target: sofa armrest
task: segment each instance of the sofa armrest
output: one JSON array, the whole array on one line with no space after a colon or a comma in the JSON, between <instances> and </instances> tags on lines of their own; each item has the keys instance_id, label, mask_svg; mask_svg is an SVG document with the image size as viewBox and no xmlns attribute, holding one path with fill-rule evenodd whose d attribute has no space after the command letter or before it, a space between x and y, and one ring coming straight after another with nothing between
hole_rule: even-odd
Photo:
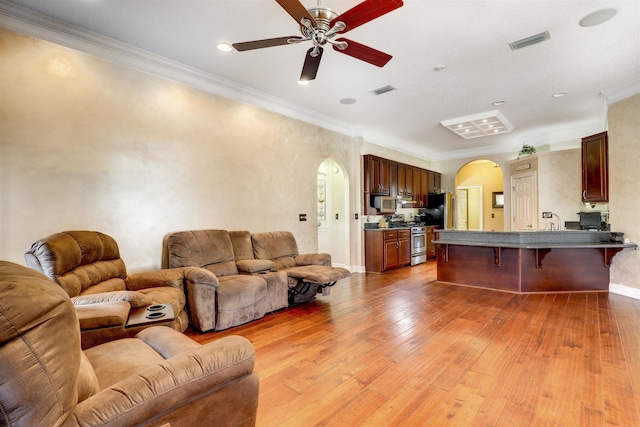
<instances>
[{"instance_id":1,"label":"sofa armrest","mask_svg":"<svg viewBox=\"0 0 640 427\"><path fill-rule=\"evenodd\" d=\"M181 270L184 275L184 287L186 294L189 318L190 324L202 332L206 332L215 328L216 311L216 290L219 285L217 277L211 272L203 268L197 267L184 267L182 268L175 268L172 270Z\"/></svg>"},{"instance_id":2,"label":"sofa armrest","mask_svg":"<svg viewBox=\"0 0 640 427\"><path fill-rule=\"evenodd\" d=\"M253 373L255 354L253 347L249 341L240 336L229 336L215 341L192 351L177 355L115 384L84 400L77 405L72 416L79 425L121 426L126 425L141 425L151 417L164 420L171 419L174 411L176 419L192 410L202 412L212 410L207 403L216 392L223 393L226 385L234 383L244 377L255 376L255 381L249 382L250 390L245 390L245 396L254 399L256 409L258 396L257 375Z\"/></svg>"},{"instance_id":3,"label":"sofa armrest","mask_svg":"<svg viewBox=\"0 0 640 427\"><path fill-rule=\"evenodd\" d=\"M263 271L274 269L275 265L273 261L269 260L253 259L247 259L245 260L240 260L236 261L237 268L240 273L251 274L258 272Z\"/></svg>"},{"instance_id":4,"label":"sofa armrest","mask_svg":"<svg viewBox=\"0 0 640 427\"><path fill-rule=\"evenodd\" d=\"M327 253L319 253L315 254L300 254L294 258L297 265L301 266L308 265L314 265L331 266L331 255Z\"/></svg>"},{"instance_id":5,"label":"sofa armrest","mask_svg":"<svg viewBox=\"0 0 640 427\"><path fill-rule=\"evenodd\" d=\"M157 270L135 273L127 275L125 282L127 289L134 291L144 289L156 287L166 287L168 286L183 289L184 273L182 268L178 268L176 269L165 269Z\"/></svg>"},{"instance_id":6,"label":"sofa armrest","mask_svg":"<svg viewBox=\"0 0 640 427\"><path fill-rule=\"evenodd\" d=\"M114 291L110 292L105 292L93 294L80 295L71 298L72 302L77 306L107 302L120 301L124 301L130 303L131 307L134 308L147 306L153 304L152 300L148 295L135 291Z\"/></svg>"}]
</instances>

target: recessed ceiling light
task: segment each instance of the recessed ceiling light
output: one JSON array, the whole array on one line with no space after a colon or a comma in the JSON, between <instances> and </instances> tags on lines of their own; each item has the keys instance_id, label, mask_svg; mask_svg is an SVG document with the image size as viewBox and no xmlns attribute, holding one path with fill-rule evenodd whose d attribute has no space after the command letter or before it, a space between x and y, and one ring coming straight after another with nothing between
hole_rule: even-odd
<instances>
[{"instance_id":1,"label":"recessed ceiling light","mask_svg":"<svg viewBox=\"0 0 640 427\"><path fill-rule=\"evenodd\" d=\"M559 98L564 96L567 95L567 92L559 92L552 94L552 97L555 98Z\"/></svg>"},{"instance_id":2,"label":"recessed ceiling light","mask_svg":"<svg viewBox=\"0 0 640 427\"><path fill-rule=\"evenodd\" d=\"M497 106L499 106L505 104L506 101L502 100L500 100L492 102L492 105Z\"/></svg>"},{"instance_id":3,"label":"recessed ceiling light","mask_svg":"<svg viewBox=\"0 0 640 427\"><path fill-rule=\"evenodd\" d=\"M298 84L302 86L307 85L309 84L309 80L300 80L299 79Z\"/></svg>"},{"instance_id":4,"label":"recessed ceiling light","mask_svg":"<svg viewBox=\"0 0 640 427\"><path fill-rule=\"evenodd\" d=\"M340 103L345 105L349 105L353 104L357 102L357 100L353 98L344 98L339 101Z\"/></svg>"},{"instance_id":5,"label":"recessed ceiling light","mask_svg":"<svg viewBox=\"0 0 640 427\"><path fill-rule=\"evenodd\" d=\"M437 65L434 67L434 71L441 71L445 69L447 67L444 65Z\"/></svg>"},{"instance_id":6,"label":"recessed ceiling light","mask_svg":"<svg viewBox=\"0 0 640 427\"><path fill-rule=\"evenodd\" d=\"M591 13L582 18L579 22L579 25L583 27L589 27L599 25L613 18L617 13L617 9L613 8L606 8Z\"/></svg>"},{"instance_id":7,"label":"recessed ceiling light","mask_svg":"<svg viewBox=\"0 0 640 427\"><path fill-rule=\"evenodd\" d=\"M228 52L232 50L232 45L226 42L220 42L216 44L217 49L220 51L224 52Z\"/></svg>"}]
</instances>

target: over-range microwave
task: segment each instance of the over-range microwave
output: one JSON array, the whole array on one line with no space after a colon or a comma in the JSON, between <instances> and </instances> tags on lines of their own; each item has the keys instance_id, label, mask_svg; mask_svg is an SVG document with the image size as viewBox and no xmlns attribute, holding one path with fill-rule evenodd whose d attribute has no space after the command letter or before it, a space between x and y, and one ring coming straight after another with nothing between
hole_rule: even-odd
<instances>
[{"instance_id":1,"label":"over-range microwave","mask_svg":"<svg viewBox=\"0 0 640 427\"><path fill-rule=\"evenodd\" d=\"M396 213L396 200L394 197L378 196L374 200L374 206L378 211L380 213Z\"/></svg>"}]
</instances>

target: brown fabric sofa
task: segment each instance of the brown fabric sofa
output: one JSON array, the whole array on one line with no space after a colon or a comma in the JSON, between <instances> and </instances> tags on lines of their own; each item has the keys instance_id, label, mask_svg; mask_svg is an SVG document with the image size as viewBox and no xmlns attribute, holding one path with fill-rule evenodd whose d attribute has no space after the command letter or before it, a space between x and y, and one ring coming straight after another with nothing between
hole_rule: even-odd
<instances>
[{"instance_id":1,"label":"brown fabric sofa","mask_svg":"<svg viewBox=\"0 0 640 427\"><path fill-rule=\"evenodd\" d=\"M96 231L66 231L51 235L34 243L25 253L25 259L28 266L43 273L63 288L75 304L82 332L82 347L86 348L115 339L134 336L147 326L127 327L126 323L131 309L156 304L170 304L173 308L175 319L166 323L181 332L187 328L189 320L187 312L185 291L197 295L214 293L218 282L214 275L203 269L190 268L167 270L167 269L131 274L127 274L124 262L120 257L118 245L112 237Z\"/></svg>"},{"instance_id":2,"label":"brown fabric sofa","mask_svg":"<svg viewBox=\"0 0 640 427\"><path fill-rule=\"evenodd\" d=\"M195 230L172 233L165 237L163 266L172 268L190 266L199 266L213 272L220 282L219 293L224 283L231 283L243 275L248 280L247 275L258 276L267 282L266 305L265 313L314 298L319 291L328 294L330 289L338 280L350 276L350 272L343 268L335 268L331 266L331 256L327 254L299 254L297 244L292 233L288 232L251 233L244 231L207 230ZM222 301L216 295L219 318ZM215 330L223 329L216 324Z\"/></svg>"},{"instance_id":3,"label":"brown fabric sofa","mask_svg":"<svg viewBox=\"0 0 640 427\"><path fill-rule=\"evenodd\" d=\"M255 426L258 401L258 376L254 371L255 351L247 339L237 336L229 336L206 345L200 345L172 328L157 326L146 329L133 338L126 338L99 345L85 351L81 350L77 315L72 302L63 289L35 270L0 260L0 409L0 425L19 427L46 426L164 426L170 423L171 427L206 425Z\"/></svg>"},{"instance_id":4,"label":"brown fabric sofa","mask_svg":"<svg viewBox=\"0 0 640 427\"><path fill-rule=\"evenodd\" d=\"M253 250L255 258L263 260L272 260L275 270L287 272L289 282L289 303L293 304L306 301L315 297L316 293L322 293L328 295L332 286L339 280L350 276L352 274L347 269L332 267L330 254L317 253L313 254L299 254L295 238L291 232L285 231L274 231L276 232L253 233L251 237Z\"/></svg>"},{"instance_id":5,"label":"brown fabric sofa","mask_svg":"<svg viewBox=\"0 0 640 427\"><path fill-rule=\"evenodd\" d=\"M171 268L188 267L200 267L214 273L219 283L214 294L208 294L196 297L195 310L191 311L191 323L201 331L222 330L261 318L264 314L287 306L287 277L285 273L269 271L274 267L272 262L253 259L249 234L230 233L225 230L195 230L171 233L164 238L164 256L163 266Z\"/></svg>"}]
</instances>

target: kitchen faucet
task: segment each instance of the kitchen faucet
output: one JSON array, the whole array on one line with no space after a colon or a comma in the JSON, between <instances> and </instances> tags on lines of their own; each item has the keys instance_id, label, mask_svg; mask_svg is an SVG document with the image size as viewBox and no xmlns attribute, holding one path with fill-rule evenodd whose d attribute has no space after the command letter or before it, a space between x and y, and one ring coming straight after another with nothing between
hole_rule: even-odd
<instances>
[{"instance_id":1,"label":"kitchen faucet","mask_svg":"<svg viewBox=\"0 0 640 427\"><path fill-rule=\"evenodd\" d=\"M556 230L560 231L561 229L561 222L560 218L556 213L552 213L552 216L555 216L557 219L557 225Z\"/></svg>"}]
</instances>

